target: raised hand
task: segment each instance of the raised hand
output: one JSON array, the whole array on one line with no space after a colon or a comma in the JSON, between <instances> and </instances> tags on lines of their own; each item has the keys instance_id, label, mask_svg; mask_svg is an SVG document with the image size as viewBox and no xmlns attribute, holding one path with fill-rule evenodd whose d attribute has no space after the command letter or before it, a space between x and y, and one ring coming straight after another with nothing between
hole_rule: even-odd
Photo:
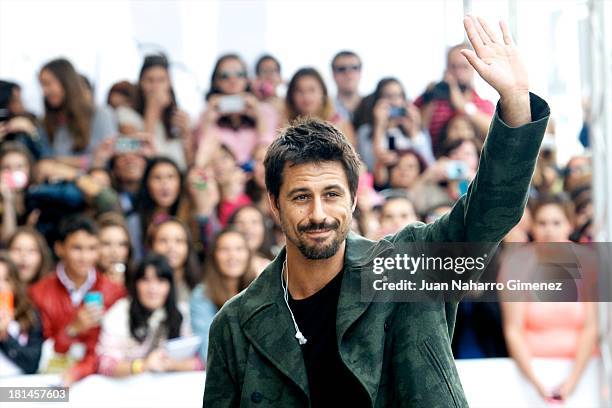
<instances>
[{"instance_id":1,"label":"raised hand","mask_svg":"<svg viewBox=\"0 0 612 408\"><path fill-rule=\"evenodd\" d=\"M465 30L475 51L467 50L461 51L482 78L502 95L510 95L517 92L528 92L529 88L527 72L515 46L505 22L499 22L503 37L503 42L498 36L487 24L484 20L478 17L468 16L464 20Z\"/></svg>"},{"instance_id":2,"label":"raised hand","mask_svg":"<svg viewBox=\"0 0 612 408\"><path fill-rule=\"evenodd\" d=\"M464 19L464 26L474 51L466 50L461 51L480 76L499 93L503 112L503 119L511 126L519 126L529 122L531 118L529 102L529 86L526 68L514 44L507 26L504 22L500 22L503 40L491 29L482 18L467 15Z\"/></svg>"}]
</instances>

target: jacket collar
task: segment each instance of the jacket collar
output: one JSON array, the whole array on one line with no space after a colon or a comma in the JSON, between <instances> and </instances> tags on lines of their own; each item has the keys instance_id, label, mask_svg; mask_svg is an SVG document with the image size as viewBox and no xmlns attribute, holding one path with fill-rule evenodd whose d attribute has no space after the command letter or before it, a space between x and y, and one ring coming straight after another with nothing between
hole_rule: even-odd
<instances>
[{"instance_id":1,"label":"jacket collar","mask_svg":"<svg viewBox=\"0 0 612 408\"><path fill-rule=\"evenodd\" d=\"M307 375L301 350L295 336L295 331L291 317L283 298L283 291L281 285L281 275L282 265L286 255L286 250L284 247L274 260L250 286L243 294L239 315L240 324L246 336L256 349L273 363L275 367L294 382L305 394L309 396ZM361 298L361 284L360 273L361 267L366 265L382 253L394 248L393 244L387 240L371 241L351 232L347 238L345 249L344 272L340 295L338 302L336 326L338 346L345 332L365 311L370 304L371 298Z\"/></svg>"}]
</instances>

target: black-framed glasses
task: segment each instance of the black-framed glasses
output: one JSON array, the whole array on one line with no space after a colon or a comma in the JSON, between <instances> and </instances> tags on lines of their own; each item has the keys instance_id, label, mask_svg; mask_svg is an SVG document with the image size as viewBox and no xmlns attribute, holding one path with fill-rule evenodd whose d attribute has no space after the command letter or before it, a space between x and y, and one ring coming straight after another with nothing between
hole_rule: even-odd
<instances>
[{"instance_id":1,"label":"black-framed glasses","mask_svg":"<svg viewBox=\"0 0 612 408\"><path fill-rule=\"evenodd\" d=\"M221 80L226 80L232 77L239 78L246 78L248 74L244 71L221 71L218 77Z\"/></svg>"},{"instance_id":2,"label":"black-framed glasses","mask_svg":"<svg viewBox=\"0 0 612 408\"><path fill-rule=\"evenodd\" d=\"M354 65L341 65L334 67L334 72L339 73L344 73L352 71L359 71L361 70L361 66L360 64L356 64Z\"/></svg>"}]
</instances>

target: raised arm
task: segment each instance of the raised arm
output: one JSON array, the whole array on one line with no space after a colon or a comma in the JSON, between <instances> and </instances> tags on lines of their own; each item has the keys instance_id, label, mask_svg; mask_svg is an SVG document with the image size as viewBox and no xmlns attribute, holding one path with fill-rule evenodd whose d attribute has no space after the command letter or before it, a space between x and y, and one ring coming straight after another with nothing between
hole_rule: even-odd
<instances>
[{"instance_id":1,"label":"raised arm","mask_svg":"<svg viewBox=\"0 0 612 408\"><path fill-rule=\"evenodd\" d=\"M396 239L409 241L474 242L499 242L520 219L527 201L528 191L550 111L546 102L529 92L528 79L524 65L518 54L505 24L500 24L503 35L503 41L480 19L469 16L464 19L465 28L474 50L462 50L462 54L467 58L481 77L499 93L500 99L482 152L478 171L471 183L467 193L461 197L450 212L432 224L406 228L399 233Z\"/></svg>"}]
</instances>

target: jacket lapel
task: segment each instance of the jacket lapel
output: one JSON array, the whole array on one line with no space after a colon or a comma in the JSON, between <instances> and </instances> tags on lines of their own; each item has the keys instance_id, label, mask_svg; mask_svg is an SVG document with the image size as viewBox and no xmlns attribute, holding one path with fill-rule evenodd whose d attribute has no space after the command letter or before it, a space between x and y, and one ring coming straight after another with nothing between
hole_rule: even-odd
<instances>
[{"instance_id":1,"label":"jacket lapel","mask_svg":"<svg viewBox=\"0 0 612 408\"><path fill-rule=\"evenodd\" d=\"M384 343L376 330L378 323L372 320L368 333L357 333L357 336L349 337L345 335L348 330L366 311L372 305L373 297L373 291L366 291L362 296L362 272L363 268L368 271L367 265L371 263L375 257L380 256L396 248L392 243L384 239L377 242L371 241L357 235L351 234L347 240L343 280L337 310L336 324L337 344L341 359L366 388L372 401L375 401L382 370L382 354L384 350ZM385 316L381 313L375 317L385 320Z\"/></svg>"},{"instance_id":2,"label":"jacket lapel","mask_svg":"<svg viewBox=\"0 0 612 408\"><path fill-rule=\"evenodd\" d=\"M244 292L240 321L245 335L257 350L263 355L282 373L297 385L305 394L309 397L308 382L305 366L301 349L295 337L295 330L288 310L283 297L283 292L280 284L282 264L285 258L285 249L284 247L277 257L251 285L248 291Z\"/></svg>"}]
</instances>

